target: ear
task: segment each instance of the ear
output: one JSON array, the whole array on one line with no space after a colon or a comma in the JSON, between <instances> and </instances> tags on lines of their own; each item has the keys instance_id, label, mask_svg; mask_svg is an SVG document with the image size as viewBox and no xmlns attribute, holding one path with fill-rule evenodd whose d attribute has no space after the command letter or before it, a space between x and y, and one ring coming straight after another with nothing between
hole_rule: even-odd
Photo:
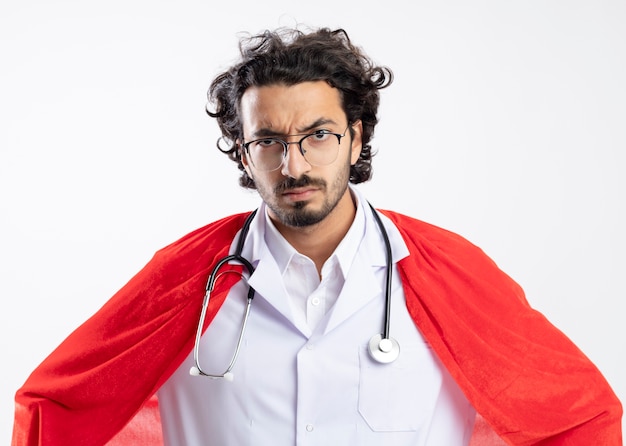
<instances>
[{"instance_id":1,"label":"ear","mask_svg":"<svg viewBox=\"0 0 626 446\"><path fill-rule=\"evenodd\" d=\"M250 171L249 163L247 159L246 155L240 140L238 138L235 142L237 146L237 148L241 162L247 174L252 179L252 175Z\"/></svg>"},{"instance_id":2,"label":"ear","mask_svg":"<svg viewBox=\"0 0 626 446\"><path fill-rule=\"evenodd\" d=\"M362 150L362 133L363 129L361 120L359 120L354 123L351 126L353 133L351 149L351 165L355 165L359 158Z\"/></svg>"}]
</instances>

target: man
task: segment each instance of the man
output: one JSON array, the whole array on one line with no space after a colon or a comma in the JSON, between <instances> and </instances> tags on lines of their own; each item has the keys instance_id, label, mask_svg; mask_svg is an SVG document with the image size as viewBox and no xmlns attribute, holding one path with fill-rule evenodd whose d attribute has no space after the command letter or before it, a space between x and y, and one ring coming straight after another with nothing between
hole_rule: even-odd
<instances>
[{"instance_id":1,"label":"man","mask_svg":"<svg viewBox=\"0 0 626 446\"><path fill-rule=\"evenodd\" d=\"M293 30L270 31L241 43L242 60L212 82L210 96L223 137L220 147L241 169L241 186L255 188L263 201L256 213L230 216L201 228L158 252L150 263L40 365L18 392L13 444L58 445L141 444L142 434L160 442L161 426L166 444L216 445L315 444L365 445L570 444L621 445L621 405L600 372L564 335L528 305L520 288L475 246L454 234L400 214L372 209L362 194L351 185L368 180L371 172L371 140L377 120L379 90L391 83L391 71L375 65L353 44L343 30L322 29L306 34ZM209 276L208 293L203 306L204 287Z\"/></svg>"}]
</instances>

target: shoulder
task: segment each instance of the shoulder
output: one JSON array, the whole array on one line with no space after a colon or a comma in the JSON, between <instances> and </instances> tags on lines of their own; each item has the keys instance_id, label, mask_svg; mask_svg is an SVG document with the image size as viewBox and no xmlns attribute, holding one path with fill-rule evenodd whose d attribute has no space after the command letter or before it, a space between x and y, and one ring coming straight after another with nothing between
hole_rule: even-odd
<instances>
[{"instance_id":1,"label":"shoulder","mask_svg":"<svg viewBox=\"0 0 626 446\"><path fill-rule=\"evenodd\" d=\"M499 289L499 293L491 293L501 297L502 292L509 295L515 295L522 302L526 302L522 289L516 282L497 266L495 262L480 248L459 234L408 216L391 211L381 210L395 224L408 247L410 254L402 263L402 269L406 274L405 279L409 281L424 279L430 284L443 280L450 287L455 282L459 290L466 291L468 286L472 289L476 290L495 287Z\"/></svg>"},{"instance_id":2,"label":"shoulder","mask_svg":"<svg viewBox=\"0 0 626 446\"><path fill-rule=\"evenodd\" d=\"M194 259L202 259L203 265L207 258L225 254L228 250L232 241L237 233L243 225L246 217L251 213L247 212L228 216L210 223L187 234L170 244L162 248L156 252L154 259L166 262L171 261L181 262L182 261L194 263Z\"/></svg>"},{"instance_id":3,"label":"shoulder","mask_svg":"<svg viewBox=\"0 0 626 446\"><path fill-rule=\"evenodd\" d=\"M379 210L392 221L402 235L409 248L413 245L429 245L433 247L438 247L442 249L458 249L481 250L478 247L462 236L458 234L443 228L403 214L387 210Z\"/></svg>"},{"instance_id":4,"label":"shoulder","mask_svg":"<svg viewBox=\"0 0 626 446\"><path fill-rule=\"evenodd\" d=\"M215 241L217 242L227 240L229 243L235 235L241 228L246 218L251 212L246 212L228 216L210 223L195 230L187 234L164 248L165 250L172 249Z\"/></svg>"}]
</instances>

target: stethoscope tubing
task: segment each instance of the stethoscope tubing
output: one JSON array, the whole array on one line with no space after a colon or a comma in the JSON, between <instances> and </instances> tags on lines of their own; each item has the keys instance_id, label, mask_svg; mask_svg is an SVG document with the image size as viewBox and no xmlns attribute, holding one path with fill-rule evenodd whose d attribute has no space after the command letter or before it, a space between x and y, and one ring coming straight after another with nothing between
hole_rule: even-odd
<instances>
[{"instance_id":1,"label":"stethoscope tubing","mask_svg":"<svg viewBox=\"0 0 626 446\"><path fill-rule=\"evenodd\" d=\"M220 375L215 375L204 372L200 365L199 358L199 347L211 293L219 276L219 270L229 262L237 262L243 265L250 277L256 268L249 261L242 256L243 247L252 221L257 212L255 209L246 219L238 237L235 253L224 257L215 264L208 278L194 344L194 359L195 365L190 369L190 374L196 376L204 376L212 378L225 378L232 381L232 375L231 371L239 354L255 291L253 287L249 286L245 313L235 351L225 372ZM370 355L377 361L383 363L393 362L399 356L399 345L390 335L391 298L392 276L392 252L389 238L379 214L372 205L368 203L383 238L386 255L385 290L385 307L383 323L383 333L374 335L370 341L369 346Z\"/></svg>"},{"instance_id":2,"label":"stethoscope tubing","mask_svg":"<svg viewBox=\"0 0 626 446\"><path fill-rule=\"evenodd\" d=\"M220 375L214 375L204 372L199 361L199 347L211 293L213 290L221 268L228 263L233 261L241 263L250 277L253 273L255 268L247 259L242 256L243 246L251 223L257 211L255 209L247 218L241 230L236 249L234 254L229 255L219 260L213 268L207 280L202 307L194 344L194 364L189 373L195 376L199 375L214 378L228 378L239 354L252 303L255 293L255 289L249 285L248 289L247 302L244 316L235 350L230 362L225 372Z\"/></svg>"},{"instance_id":3,"label":"stethoscope tubing","mask_svg":"<svg viewBox=\"0 0 626 446\"><path fill-rule=\"evenodd\" d=\"M385 284L385 294L386 298L383 331L382 335L384 339L389 339L390 333L391 298L392 278L391 271L392 273L392 253L391 246L387 232L379 215L375 208L369 203L372 213L380 229L381 234L383 238L386 252L386 261Z\"/></svg>"}]
</instances>

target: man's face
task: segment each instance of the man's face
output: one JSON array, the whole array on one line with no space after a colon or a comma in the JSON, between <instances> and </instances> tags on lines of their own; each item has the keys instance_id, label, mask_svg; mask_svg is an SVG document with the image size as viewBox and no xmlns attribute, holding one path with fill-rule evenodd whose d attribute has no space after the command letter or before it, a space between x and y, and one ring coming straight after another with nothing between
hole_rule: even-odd
<instances>
[{"instance_id":1,"label":"man's face","mask_svg":"<svg viewBox=\"0 0 626 446\"><path fill-rule=\"evenodd\" d=\"M330 165L313 166L306 161L296 144L290 144L281 168L268 172L258 170L242 153L242 161L247 173L254 181L258 192L268 207L270 216L273 220L291 227L303 227L317 224L334 212L343 212L341 208L352 204L348 189L350 167L358 160L361 149L361 122L353 124L354 137L350 136L347 119L342 107L339 91L323 81L297 83L293 86L275 85L249 88L242 97L240 110L245 142L271 136L283 137L288 142L299 141L303 136L288 137L284 135L302 135L321 130L339 134L347 133L340 141L338 156Z\"/></svg>"}]
</instances>

